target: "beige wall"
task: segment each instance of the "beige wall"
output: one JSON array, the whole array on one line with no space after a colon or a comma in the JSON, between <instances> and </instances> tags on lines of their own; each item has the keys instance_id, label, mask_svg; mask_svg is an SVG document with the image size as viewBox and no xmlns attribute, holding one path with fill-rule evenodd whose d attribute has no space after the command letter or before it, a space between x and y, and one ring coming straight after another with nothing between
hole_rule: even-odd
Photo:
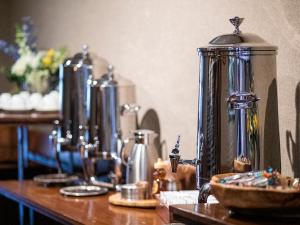
<instances>
[{"instance_id":1,"label":"beige wall","mask_svg":"<svg viewBox=\"0 0 300 225\"><path fill-rule=\"evenodd\" d=\"M11 24L11 9L12 3L8 0L4 0L0 2L0 39L11 41L13 37L12 33L13 31ZM10 89L10 87L9 83L6 78L5 73L6 69L8 69L11 62L11 60L7 57L6 57L2 54L0 54L0 79L1 89L2 91L6 91Z\"/></svg>"},{"instance_id":2,"label":"beige wall","mask_svg":"<svg viewBox=\"0 0 300 225\"><path fill-rule=\"evenodd\" d=\"M149 0L145 1L131 0L45 0L39 1L33 0L14 1L12 9L12 22L18 21L22 16L31 15L38 27L39 46L43 48L65 46L69 48L71 53L77 51L83 43L88 43L93 51L113 63L119 73L130 79L136 84L138 101L143 107L142 114L149 108L153 108L158 112L162 129L162 136L167 142L169 148L173 147L176 136L179 132L183 137L182 149L185 157L193 157L195 149L197 98L198 63L196 48L207 44L210 39L218 34L232 32L233 28L227 20L231 17L236 15L246 18L241 27L241 31L254 33L271 43L279 46L278 61L279 108L283 172L291 174L291 164L288 158L286 143L286 132L290 131L294 141L294 154L299 160L300 132L295 128L300 121L296 119L296 111L295 96L296 88L300 81L300 1L294 0L209 0Z\"/></svg>"}]
</instances>

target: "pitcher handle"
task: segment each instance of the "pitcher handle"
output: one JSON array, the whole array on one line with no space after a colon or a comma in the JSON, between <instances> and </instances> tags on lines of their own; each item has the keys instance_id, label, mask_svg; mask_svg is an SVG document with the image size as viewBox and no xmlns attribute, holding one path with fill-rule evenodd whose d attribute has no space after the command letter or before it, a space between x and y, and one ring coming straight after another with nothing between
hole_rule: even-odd
<instances>
[{"instance_id":1,"label":"pitcher handle","mask_svg":"<svg viewBox=\"0 0 300 225\"><path fill-rule=\"evenodd\" d=\"M124 150L128 143L132 140L134 140L134 137L129 137L125 139L122 141L121 151L120 149L120 155L121 163L126 166L128 165L128 161L126 160L125 159L124 154Z\"/></svg>"}]
</instances>

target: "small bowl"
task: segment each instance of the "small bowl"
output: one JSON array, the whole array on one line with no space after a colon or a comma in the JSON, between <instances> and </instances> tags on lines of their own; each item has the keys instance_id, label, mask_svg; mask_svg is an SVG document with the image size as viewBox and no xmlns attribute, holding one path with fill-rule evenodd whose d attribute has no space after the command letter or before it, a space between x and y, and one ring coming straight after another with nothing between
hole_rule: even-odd
<instances>
[{"instance_id":1,"label":"small bowl","mask_svg":"<svg viewBox=\"0 0 300 225\"><path fill-rule=\"evenodd\" d=\"M143 183L138 183L126 184L121 186L121 197L122 199L131 200L141 200L148 199L149 195L148 197L148 182L141 182Z\"/></svg>"}]
</instances>

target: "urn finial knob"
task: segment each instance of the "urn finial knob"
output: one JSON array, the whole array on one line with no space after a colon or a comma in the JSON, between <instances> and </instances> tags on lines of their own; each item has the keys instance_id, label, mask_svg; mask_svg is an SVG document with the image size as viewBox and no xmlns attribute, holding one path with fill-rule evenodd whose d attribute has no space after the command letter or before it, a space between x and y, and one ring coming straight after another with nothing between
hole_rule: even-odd
<instances>
[{"instance_id":1,"label":"urn finial knob","mask_svg":"<svg viewBox=\"0 0 300 225\"><path fill-rule=\"evenodd\" d=\"M233 33L238 35L239 34L242 32L239 30L239 26L240 26L244 19L245 18L241 18L237 16L236 16L233 18L229 19L230 22L232 22L230 23L234 25L235 29Z\"/></svg>"}]
</instances>

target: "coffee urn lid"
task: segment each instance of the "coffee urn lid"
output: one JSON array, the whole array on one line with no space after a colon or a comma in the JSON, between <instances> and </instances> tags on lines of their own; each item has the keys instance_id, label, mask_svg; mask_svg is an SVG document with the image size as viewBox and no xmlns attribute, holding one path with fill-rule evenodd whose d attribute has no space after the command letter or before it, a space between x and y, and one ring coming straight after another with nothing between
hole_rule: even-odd
<instances>
[{"instance_id":1,"label":"coffee urn lid","mask_svg":"<svg viewBox=\"0 0 300 225\"><path fill-rule=\"evenodd\" d=\"M116 87L118 86L118 82L116 81L114 73L114 69L113 65L109 64L107 68L107 70L108 72L102 75L100 79L98 79L98 85L103 88L108 87Z\"/></svg>"},{"instance_id":2,"label":"coffee urn lid","mask_svg":"<svg viewBox=\"0 0 300 225\"><path fill-rule=\"evenodd\" d=\"M259 54L264 55L272 55L277 53L277 47L266 42L261 38L257 35L248 33L242 33L239 27L245 18L235 17L228 20L234 25L235 29L232 34L225 34L218 36L214 38L209 42L209 46L203 47L197 49L199 54L203 54L205 53L218 51L218 53L222 54L246 54L255 55Z\"/></svg>"},{"instance_id":3,"label":"coffee urn lid","mask_svg":"<svg viewBox=\"0 0 300 225\"><path fill-rule=\"evenodd\" d=\"M89 55L88 46L89 45L83 45L82 50L81 52L75 54L72 59L70 63L72 65L77 65L75 66L79 67L84 64L85 65L92 65L92 61Z\"/></svg>"}]
</instances>

